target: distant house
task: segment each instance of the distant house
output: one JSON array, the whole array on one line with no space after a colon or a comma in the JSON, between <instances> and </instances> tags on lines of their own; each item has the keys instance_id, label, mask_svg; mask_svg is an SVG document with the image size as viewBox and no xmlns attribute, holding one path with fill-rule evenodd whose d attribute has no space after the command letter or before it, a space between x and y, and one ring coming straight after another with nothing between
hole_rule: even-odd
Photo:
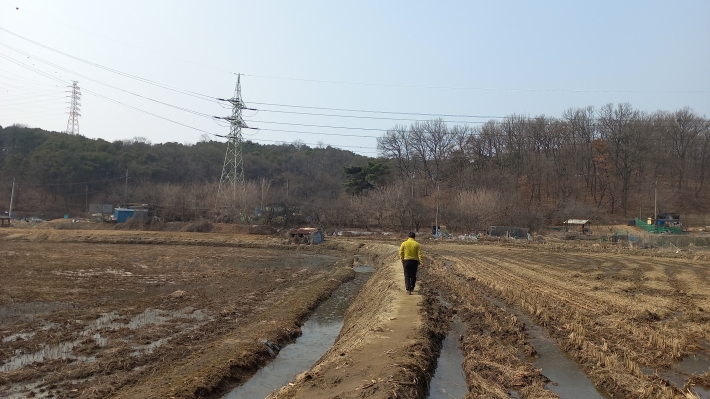
<instances>
[{"instance_id":1,"label":"distant house","mask_svg":"<svg viewBox=\"0 0 710 399\"><path fill-rule=\"evenodd\" d=\"M583 234L590 232L591 225L589 219L569 219L564 222L565 227L565 231L569 231L569 227L571 226L575 229L579 229L579 231Z\"/></svg>"},{"instance_id":2,"label":"distant house","mask_svg":"<svg viewBox=\"0 0 710 399\"><path fill-rule=\"evenodd\" d=\"M655 234L682 234L683 229L679 213L663 213L657 215L656 219L650 218L643 220L636 218L635 221L636 226Z\"/></svg>"},{"instance_id":3,"label":"distant house","mask_svg":"<svg viewBox=\"0 0 710 399\"><path fill-rule=\"evenodd\" d=\"M318 228L297 228L295 229L291 229L288 233L289 243L294 244L316 244L320 243L324 241L324 234L322 230Z\"/></svg>"},{"instance_id":4,"label":"distant house","mask_svg":"<svg viewBox=\"0 0 710 399\"><path fill-rule=\"evenodd\" d=\"M128 219L132 218L142 220L148 220L148 209L118 208L114 208L114 216L115 220L119 223L125 223Z\"/></svg>"},{"instance_id":5,"label":"distant house","mask_svg":"<svg viewBox=\"0 0 710 399\"><path fill-rule=\"evenodd\" d=\"M679 213L663 213L657 215L657 225L662 226L680 226L682 225Z\"/></svg>"}]
</instances>

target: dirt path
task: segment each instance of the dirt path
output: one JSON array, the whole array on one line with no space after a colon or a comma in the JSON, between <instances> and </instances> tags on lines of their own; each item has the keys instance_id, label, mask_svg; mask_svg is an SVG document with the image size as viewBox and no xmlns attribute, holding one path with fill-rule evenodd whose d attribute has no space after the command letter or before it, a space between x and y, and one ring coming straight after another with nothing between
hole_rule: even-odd
<instances>
[{"instance_id":1,"label":"dirt path","mask_svg":"<svg viewBox=\"0 0 710 399\"><path fill-rule=\"evenodd\" d=\"M363 398L426 397L428 387L424 375L431 373L435 345L431 339L431 328L441 323L427 320L428 311L430 295L418 285L413 294L409 296L404 289L402 266L396 255L396 247L389 245L372 245L364 249L377 259L378 270L358 295L353 306L349 309L342 332L333 346L309 372L302 373L291 385L283 388L274 398Z\"/></svg>"}]
</instances>

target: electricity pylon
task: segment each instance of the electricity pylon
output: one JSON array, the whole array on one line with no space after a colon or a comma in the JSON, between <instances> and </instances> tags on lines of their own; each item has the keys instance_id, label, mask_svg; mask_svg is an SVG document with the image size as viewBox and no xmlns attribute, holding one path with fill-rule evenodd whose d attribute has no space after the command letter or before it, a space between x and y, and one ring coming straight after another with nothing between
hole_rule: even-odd
<instances>
[{"instance_id":1,"label":"electricity pylon","mask_svg":"<svg viewBox=\"0 0 710 399\"><path fill-rule=\"evenodd\" d=\"M79 117L81 116L80 111L80 105L81 93L80 88L78 85L78 81L73 81L71 98L69 112L69 116L67 126L66 133L71 134L79 134Z\"/></svg>"},{"instance_id":2,"label":"electricity pylon","mask_svg":"<svg viewBox=\"0 0 710 399\"><path fill-rule=\"evenodd\" d=\"M219 118L230 121L230 133L228 137L227 146L222 174L221 175L216 204L216 211L223 211L236 205L238 191L241 190L244 194L244 175L242 151L242 128L248 128L242 117L242 110L246 108L241 98L240 74L239 73L234 95L231 99L222 100L232 103L232 116L228 118Z\"/></svg>"}]
</instances>

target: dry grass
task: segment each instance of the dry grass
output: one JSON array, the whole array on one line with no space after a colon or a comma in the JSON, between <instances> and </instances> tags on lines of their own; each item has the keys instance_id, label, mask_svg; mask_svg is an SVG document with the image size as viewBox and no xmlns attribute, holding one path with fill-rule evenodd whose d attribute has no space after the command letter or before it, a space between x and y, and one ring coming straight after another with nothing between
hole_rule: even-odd
<instances>
[{"instance_id":1,"label":"dry grass","mask_svg":"<svg viewBox=\"0 0 710 399\"><path fill-rule=\"evenodd\" d=\"M451 256L453 271L482 289L525 311L547 328L558 344L578 360L595 383L617 397L684 398L684 394L659 377L644 374L643 369L667 368L683 356L696 353L710 340L710 326L706 312L710 299L707 290L709 276L707 264L693 259L678 259L596 252L547 251L544 247L533 250L529 249L471 246L467 249L456 247L456 254Z\"/></svg>"}]
</instances>

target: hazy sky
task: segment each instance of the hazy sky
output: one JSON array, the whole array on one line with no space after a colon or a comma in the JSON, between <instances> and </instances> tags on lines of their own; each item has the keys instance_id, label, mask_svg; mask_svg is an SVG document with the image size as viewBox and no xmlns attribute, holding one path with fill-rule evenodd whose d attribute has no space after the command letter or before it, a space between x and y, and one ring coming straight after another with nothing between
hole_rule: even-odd
<instances>
[{"instance_id":1,"label":"hazy sky","mask_svg":"<svg viewBox=\"0 0 710 399\"><path fill-rule=\"evenodd\" d=\"M492 117L514 114L560 116L566 109L626 102L643 111L675 110L688 106L701 115L710 116L710 1L398 1L284 1L80 0L0 0L0 126L16 123L64 132L68 117L68 87L74 79L82 89L80 131L83 136L113 141L143 136L154 143L165 142L196 143L206 133L228 135L229 127L211 120L208 116L229 116L232 110L211 99L232 97L238 73L242 73L242 97L248 106L259 110L243 112L247 124L262 130L244 130L245 139L263 143L300 141L313 145L331 145L372 156L376 155L376 138L395 125L432 117L385 112L467 115L442 119L475 125ZM178 89L173 92L145 81ZM378 111L370 112L341 111L332 109Z\"/></svg>"}]
</instances>

